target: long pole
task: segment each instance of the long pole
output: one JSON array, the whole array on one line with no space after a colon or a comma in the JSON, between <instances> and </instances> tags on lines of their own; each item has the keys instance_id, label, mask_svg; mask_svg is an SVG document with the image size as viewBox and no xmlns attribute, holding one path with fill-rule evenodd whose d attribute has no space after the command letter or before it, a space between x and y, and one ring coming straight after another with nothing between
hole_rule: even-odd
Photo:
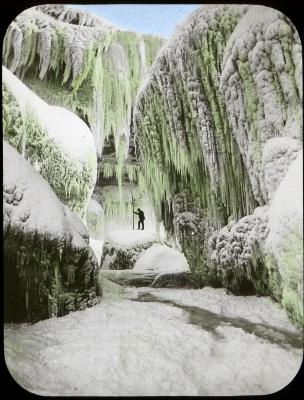
<instances>
[{"instance_id":1,"label":"long pole","mask_svg":"<svg viewBox=\"0 0 304 400\"><path fill-rule=\"evenodd\" d=\"M134 229L134 200L132 190L131 192L132 206L132 212L133 210L132 214L133 226L133 231Z\"/></svg>"}]
</instances>

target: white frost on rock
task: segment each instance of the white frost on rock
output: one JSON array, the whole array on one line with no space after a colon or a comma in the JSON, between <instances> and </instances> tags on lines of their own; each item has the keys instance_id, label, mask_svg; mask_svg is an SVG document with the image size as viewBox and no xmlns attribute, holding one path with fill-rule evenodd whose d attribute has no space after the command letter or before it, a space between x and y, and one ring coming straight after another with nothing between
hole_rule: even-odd
<instances>
[{"instance_id":1,"label":"white frost on rock","mask_svg":"<svg viewBox=\"0 0 304 400\"><path fill-rule=\"evenodd\" d=\"M271 138L279 136L301 140L302 134L302 109L301 92L302 82L300 76L302 74L301 45L299 35L290 21L279 11L269 7L249 6L247 12L240 20L227 42L223 58L221 78L220 79L221 91L227 107L229 122L242 154L251 182L256 199L262 204L267 202L267 192L265 192L265 184L261 159L265 144Z\"/></svg>"},{"instance_id":2,"label":"white frost on rock","mask_svg":"<svg viewBox=\"0 0 304 400\"><path fill-rule=\"evenodd\" d=\"M56 238L60 241L69 241L71 238L73 247L83 248L88 246L88 232L78 217L61 203L49 185L19 153L7 143L3 140L3 206L4 228L9 224L26 232L37 232L42 235L47 235L52 239Z\"/></svg>"},{"instance_id":3,"label":"white frost on rock","mask_svg":"<svg viewBox=\"0 0 304 400\"><path fill-rule=\"evenodd\" d=\"M291 165L275 194L270 206L268 226L269 232L266 242L266 252L270 256L269 263L278 269L282 278L282 302L288 310L294 310L299 321L303 319L303 175L302 171L303 163L303 152L301 151L297 158Z\"/></svg>"},{"instance_id":4,"label":"white frost on rock","mask_svg":"<svg viewBox=\"0 0 304 400\"><path fill-rule=\"evenodd\" d=\"M136 262L133 269L135 271L153 271L161 273L184 272L189 271L189 267L187 261L185 257L182 253L167 246L159 244L154 244L149 248L142 253Z\"/></svg>"}]
</instances>

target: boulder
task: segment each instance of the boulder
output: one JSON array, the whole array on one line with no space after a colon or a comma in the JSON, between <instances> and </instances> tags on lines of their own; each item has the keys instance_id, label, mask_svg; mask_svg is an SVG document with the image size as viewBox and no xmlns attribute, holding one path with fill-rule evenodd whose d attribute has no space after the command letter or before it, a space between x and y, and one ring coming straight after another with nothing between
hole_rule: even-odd
<instances>
[{"instance_id":1,"label":"boulder","mask_svg":"<svg viewBox=\"0 0 304 400\"><path fill-rule=\"evenodd\" d=\"M60 316L77 309L81 309L94 304L98 301L95 289L95 277L97 269L97 260L88 245L89 235L81 220L66 207L60 201L49 185L37 171L12 147L4 141L3 146L4 150L3 191L4 243L4 278L5 282L4 299L4 321L24 321L33 322L54 316Z\"/></svg>"}]
</instances>

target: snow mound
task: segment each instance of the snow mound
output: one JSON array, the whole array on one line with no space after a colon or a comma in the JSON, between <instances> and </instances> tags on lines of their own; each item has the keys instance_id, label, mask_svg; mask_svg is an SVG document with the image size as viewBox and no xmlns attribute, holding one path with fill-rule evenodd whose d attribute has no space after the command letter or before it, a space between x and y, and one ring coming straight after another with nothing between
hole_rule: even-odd
<instances>
[{"instance_id":1,"label":"snow mound","mask_svg":"<svg viewBox=\"0 0 304 400\"><path fill-rule=\"evenodd\" d=\"M162 273L171 272L184 272L189 271L189 267L185 256L181 253L165 245L155 244L145 251L144 251L136 262L134 266L134 271L154 271Z\"/></svg>"}]
</instances>

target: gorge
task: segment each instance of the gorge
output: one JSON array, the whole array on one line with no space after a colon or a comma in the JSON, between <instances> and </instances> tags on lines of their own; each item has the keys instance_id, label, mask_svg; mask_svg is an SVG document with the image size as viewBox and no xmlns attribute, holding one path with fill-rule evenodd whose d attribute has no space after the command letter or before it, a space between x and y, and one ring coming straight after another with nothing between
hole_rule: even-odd
<instances>
[{"instance_id":1,"label":"gorge","mask_svg":"<svg viewBox=\"0 0 304 400\"><path fill-rule=\"evenodd\" d=\"M303 292L302 57L300 37L292 22L278 10L262 6L240 5L203 5L188 16L169 39L125 31L95 15L61 5L41 5L26 10L17 16L8 28L4 39L2 77L3 102L4 204L5 350L7 366L15 380L28 391L50 395L216 395L268 394L287 385L298 372L302 356ZM145 231L135 231L132 222L133 211L139 207L146 211ZM240 382L233 387L227 383L232 379L231 367ZM151 380L139 378L148 367L153 373ZM256 361L248 373L250 358L253 354ZM39 370L41 364L45 365L48 376ZM29 367L29 360L34 357L33 372ZM252 354L243 355L250 344ZM192 374L184 367L190 361ZM112 371L120 371L115 382ZM139 364L139 376L132 368ZM69 341L68 331L76 329ZM198 347L197 357L189 360ZM203 372L210 363L210 373ZM82 346L79 339L87 335ZM83 358L88 370L83 371Z\"/></svg>"}]
</instances>

